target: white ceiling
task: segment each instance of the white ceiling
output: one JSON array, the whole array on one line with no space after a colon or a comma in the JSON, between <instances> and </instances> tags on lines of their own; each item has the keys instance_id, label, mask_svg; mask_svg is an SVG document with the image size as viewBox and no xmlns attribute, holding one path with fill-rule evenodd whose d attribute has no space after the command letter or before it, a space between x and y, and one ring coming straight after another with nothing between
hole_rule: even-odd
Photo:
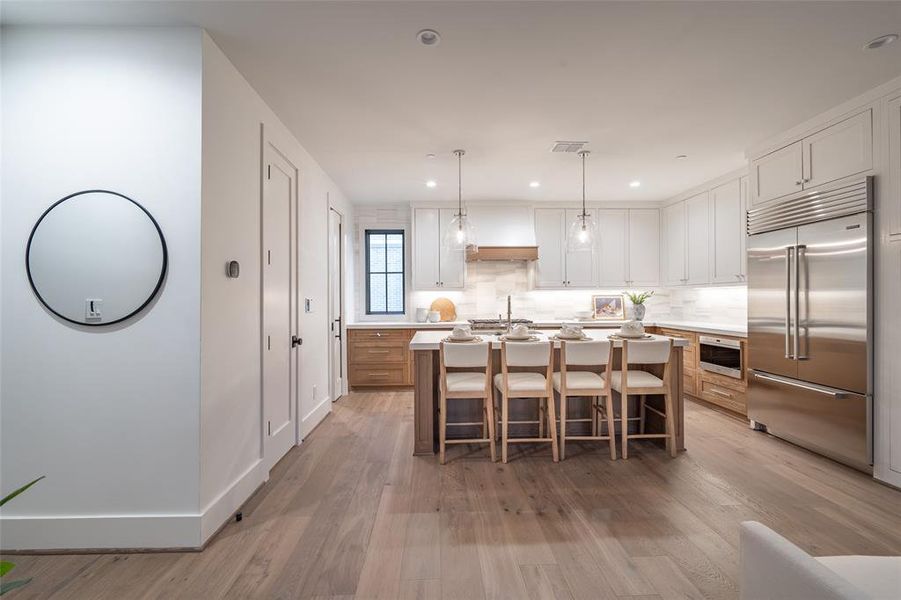
<instances>
[{"instance_id":1,"label":"white ceiling","mask_svg":"<svg viewBox=\"0 0 901 600\"><path fill-rule=\"evenodd\" d=\"M900 2L446 2L27 2L3 0L4 24L193 24L204 28L355 204L456 199L456 168L451 149L464 147L464 198L470 200L574 200L580 196L579 158L549 153L553 140L589 140L589 199L595 201L660 200L743 165L745 148L901 74L901 41L878 51L862 51L863 44L881 34L901 32ZM436 47L419 46L414 35L425 27L438 29L443 39ZM438 180L436 189L425 188L426 179ZM641 188L628 188L631 179L641 179ZM530 180L540 180L541 188L529 189Z\"/></svg>"}]
</instances>

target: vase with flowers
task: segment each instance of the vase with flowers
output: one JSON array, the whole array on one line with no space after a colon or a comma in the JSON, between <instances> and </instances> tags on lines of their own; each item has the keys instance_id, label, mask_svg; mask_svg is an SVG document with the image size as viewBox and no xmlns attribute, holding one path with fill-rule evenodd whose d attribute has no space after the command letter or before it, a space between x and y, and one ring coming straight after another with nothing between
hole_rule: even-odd
<instances>
[{"instance_id":1,"label":"vase with flowers","mask_svg":"<svg viewBox=\"0 0 901 600\"><path fill-rule=\"evenodd\" d=\"M645 316L646 310L645 302L654 295L654 291L634 292L629 292L627 291L623 293L629 298L632 303L631 311L633 320L642 321Z\"/></svg>"}]
</instances>

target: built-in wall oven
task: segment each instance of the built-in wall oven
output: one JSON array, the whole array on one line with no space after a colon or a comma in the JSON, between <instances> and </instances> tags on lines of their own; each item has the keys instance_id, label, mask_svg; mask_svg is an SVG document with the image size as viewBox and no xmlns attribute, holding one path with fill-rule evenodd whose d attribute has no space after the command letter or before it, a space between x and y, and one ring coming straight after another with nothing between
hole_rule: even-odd
<instances>
[{"instance_id":1,"label":"built-in wall oven","mask_svg":"<svg viewBox=\"0 0 901 600\"><path fill-rule=\"evenodd\" d=\"M699 336L700 368L709 371L738 379L742 379L742 351L740 341L710 336Z\"/></svg>"}]
</instances>

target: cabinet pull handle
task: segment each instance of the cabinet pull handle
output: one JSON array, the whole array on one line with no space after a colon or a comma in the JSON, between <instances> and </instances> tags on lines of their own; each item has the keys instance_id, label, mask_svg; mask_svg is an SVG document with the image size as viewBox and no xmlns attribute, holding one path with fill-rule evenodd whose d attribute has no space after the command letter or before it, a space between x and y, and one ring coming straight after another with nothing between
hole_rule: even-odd
<instances>
[{"instance_id":1,"label":"cabinet pull handle","mask_svg":"<svg viewBox=\"0 0 901 600\"><path fill-rule=\"evenodd\" d=\"M371 376L376 376L378 377L383 376L387 376L390 374L386 372L369 372L368 375Z\"/></svg>"},{"instance_id":2,"label":"cabinet pull handle","mask_svg":"<svg viewBox=\"0 0 901 600\"><path fill-rule=\"evenodd\" d=\"M711 388L711 392L720 396L725 397L731 399L733 398L732 394L730 394L714 388Z\"/></svg>"},{"instance_id":3,"label":"cabinet pull handle","mask_svg":"<svg viewBox=\"0 0 901 600\"><path fill-rule=\"evenodd\" d=\"M368 353L373 354L387 354L390 352L387 350L378 350L370 349L369 348Z\"/></svg>"},{"instance_id":4,"label":"cabinet pull handle","mask_svg":"<svg viewBox=\"0 0 901 600\"><path fill-rule=\"evenodd\" d=\"M376 337L380 337L382 336L381 332L377 332L375 333Z\"/></svg>"},{"instance_id":5,"label":"cabinet pull handle","mask_svg":"<svg viewBox=\"0 0 901 600\"><path fill-rule=\"evenodd\" d=\"M803 184L803 180L797 180L795 184L797 186L801 186Z\"/></svg>"}]
</instances>

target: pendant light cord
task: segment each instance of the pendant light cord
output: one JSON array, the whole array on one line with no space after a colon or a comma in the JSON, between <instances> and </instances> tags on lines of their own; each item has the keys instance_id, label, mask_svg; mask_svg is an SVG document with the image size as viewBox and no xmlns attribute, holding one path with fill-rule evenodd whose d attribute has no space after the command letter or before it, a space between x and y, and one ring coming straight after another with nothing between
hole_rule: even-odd
<instances>
[{"instance_id":1,"label":"pendant light cord","mask_svg":"<svg viewBox=\"0 0 901 600\"><path fill-rule=\"evenodd\" d=\"M583 224L587 216L586 207L586 160L587 156L590 152L586 150L583 150L579 152L582 159L582 217Z\"/></svg>"},{"instance_id":2,"label":"pendant light cord","mask_svg":"<svg viewBox=\"0 0 901 600\"><path fill-rule=\"evenodd\" d=\"M462 210L462 157L465 153L463 149L453 150L458 159L458 212L457 216L462 218L463 215ZM462 228L462 221L459 226Z\"/></svg>"}]
</instances>

